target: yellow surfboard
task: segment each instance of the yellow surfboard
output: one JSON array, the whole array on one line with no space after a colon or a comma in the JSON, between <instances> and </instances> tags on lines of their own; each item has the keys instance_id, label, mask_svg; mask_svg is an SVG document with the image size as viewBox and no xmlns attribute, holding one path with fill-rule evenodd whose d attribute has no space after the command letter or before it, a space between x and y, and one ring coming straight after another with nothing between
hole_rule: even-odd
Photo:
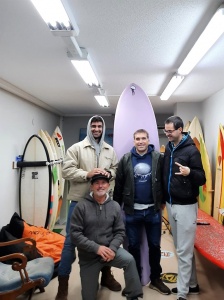
<instances>
[{"instance_id":1,"label":"yellow surfboard","mask_svg":"<svg viewBox=\"0 0 224 300\"><path fill-rule=\"evenodd\" d=\"M199 132L199 134L200 151L203 168L205 172L206 179L206 183L202 186L199 187L199 195L198 199L199 203L199 208L203 211L210 215L212 214L212 179L210 162L205 143L203 138Z\"/></svg>"},{"instance_id":2,"label":"yellow surfboard","mask_svg":"<svg viewBox=\"0 0 224 300\"><path fill-rule=\"evenodd\" d=\"M220 123L219 127L218 136L217 148L216 157L216 163L215 182L214 202L213 209L213 216L217 221L219 218L219 209L221 201L222 188L222 184L223 166L223 158L224 160L222 153L223 153L221 145L223 140L224 132L222 125Z\"/></svg>"},{"instance_id":3,"label":"yellow surfboard","mask_svg":"<svg viewBox=\"0 0 224 300\"><path fill-rule=\"evenodd\" d=\"M195 143L195 144L199 151L200 151L200 145L199 138L199 134L201 135L203 139L204 139L204 138L201 126L198 118L195 116L190 125L188 129L188 131L191 137Z\"/></svg>"},{"instance_id":4,"label":"yellow surfboard","mask_svg":"<svg viewBox=\"0 0 224 300\"><path fill-rule=\"evenodd\" d=\"M216 169L215 185L214 206L214 210L213 214L214 218L218 220L220 224L224 224L224 130L222 125L220 124L219 128L218 143L217 148Z\"/></svg>"},{"instance_id":5,"label":"yellow surfboard","mask_svg":"<svg viewBox=\"0 0 224 300\"><path fill-rule=\"evenodd\" d=\"M222 183L221 196L219 208L218 215L218 220L220 224L224 225L224 134L222 137L222 142L221 140L222 147L221 145L222 149Z\"/></svg>"},{"instance_id":6,"label":"yellow surfboard","mask_svg":"<svg viewBox=\"0 0 224 300\"><path fill-rule=\"evenodd\" d=\"M160 153L164 153L165 151L165 145L161 145L160 148Z\"/></svg>"},{"instance_id":7,"label":"yellow surfboard","mask_svg":"<svg viewBox=\"0 0 224 300\"><path fill-rule=\"evenodd\" d=\"M188 121L185 125L183 129L184 132L188 132L190 124L191 124L191 121Z\"/></svg>"}]
</instances>

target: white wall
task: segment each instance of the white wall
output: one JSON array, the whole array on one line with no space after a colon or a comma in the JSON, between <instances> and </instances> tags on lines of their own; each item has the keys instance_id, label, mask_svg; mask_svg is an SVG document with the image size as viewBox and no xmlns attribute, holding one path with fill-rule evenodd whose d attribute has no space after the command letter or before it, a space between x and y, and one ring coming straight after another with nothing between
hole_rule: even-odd
<instances>
[{"instance_id":1,"label":"white wall","mask_svg":"<svg viewBox=\"0 0 224 300\"><path fill-rule=\"evenodd\" d=\"M195 103L189 102L182 102L175 104L174 113L176 115L177 115L183 119L184 125L189 121L192 121L195 116L197 116L200 122L203 131L203 102L193 102Z\"/></svg>"},{"instance_id":2,"label":"white wall","mask_svg":"<svg viewBox=\"0 0 224 300\"><path fill-rule=\"evenodd\" d=\"M220 124L224 125L224 89L223 89L203 102L203 121L205 141L209 157L211 162L213 179L213 186L214 188L215 178L215 173L216 157L217 145L219 125Z\"/></svg>"},{"instance_id":3,"label":"white wall","mask_svg":"<svg viewBox=\"0 0 224 300\"><path fill-rule=\"evenodd\" d=\"M164 127L164 123L167 118L171 116L171 114L156 114L157 127L158 126L160 127L158 128ZM168 140L167 139L166 135L164 134L163 129L159 129L158 131L159 135L159 139L160 147L163 145L164 146L166 145Z\"/></svg>"},{"instance_id":4,"label":"white wall","mask_svg":"<svg viewBox=\"0 0 224 300\"><path fill-rule=\"evenodd\" d=\"M51 135L58 124L60 120L58 116L17 97L0 89L0 104L1 120L0 135L1 139L0 144L0 189L1 193L0 200L0 228L9 223L10 219L14 212L19 212L19 198L18 194L19 188L19 169L12 169L12 163L18 155L23 154L25 145L30 136L37 133L41 129L47 130Z\"/></svg>"}]
</instances>

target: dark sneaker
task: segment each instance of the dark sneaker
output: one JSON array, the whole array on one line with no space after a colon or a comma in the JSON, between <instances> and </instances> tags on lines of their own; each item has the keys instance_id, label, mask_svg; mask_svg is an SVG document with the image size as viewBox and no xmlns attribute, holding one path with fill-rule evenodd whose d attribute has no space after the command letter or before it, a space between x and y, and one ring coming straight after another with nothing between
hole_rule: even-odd
<instances>
[{"instance_id":1,"label":"dark sneaker","mask_svg":"<svg viewBox=\"0 0 224 300\"><path fill-rule=\"evenodd\" d=\"M192 288L193 287L189 287L189 291L188 294L191 295L196 295L200 293L200 289L198 284L197 286ZM177 294L178 292L177 288L174 288L171 290L172 294Z\"/></svg>"},{"instance_id":2,"label":"dark sneaker","mask_svg":"<svg viewBox=\"0 0 224 300\"><path fill-rule=\"evenodd\" d=\"M170 289L166 286L160 278L158 279L157 279L151 282L149 286L149 288L153 289L159 292L164 295L168 295L172 293L171 292Z\"/></svg>"},{"instance_id":3,"label":"dark sneaker","mask_svg":"<svg viewBox=\"0 0 224 300\"><path fill-rule=\"evenodd\" d=\"M178 292L177 287L171 289L171 293L176 295Z\"/></svg>"}]
</instances>

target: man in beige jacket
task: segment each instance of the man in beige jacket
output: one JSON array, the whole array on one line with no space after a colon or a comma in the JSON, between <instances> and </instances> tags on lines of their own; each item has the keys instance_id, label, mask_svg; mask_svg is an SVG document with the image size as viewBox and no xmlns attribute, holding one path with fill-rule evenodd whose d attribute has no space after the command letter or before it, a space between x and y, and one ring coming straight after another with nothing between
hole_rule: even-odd
<instances>
[{"instance_id":1,"label":"man in beige jacket","mask_svg":"<svg viewBox=\"0 0 224 300\"><path fill-rule=\"evenodd\" d=\"M84 140L73 145L67 150L66 156L63 164L62 175L64 179L69 180L70 184L70 189L67 199L71 201L68 214L66 229L66 237L59 267L58 274L59 285L56 300L67 300L69 276L71 272L71 266L75 259L75 246L70 239L70 223L71 215L77 203L83 199L85 195L89 193L90 189L90 181L93 176L97 174L102 174L107 176L111 181L115 179L118 162L114 149L104 141L105 133L105 123L102 117L98 116L94 116L88 121L87 128L87 135ZM102 269L101 285L106 287L113 291L121 291L121 285L116 281L111 273L110 267L106 267Z\"/></svg>"}]
</instances>

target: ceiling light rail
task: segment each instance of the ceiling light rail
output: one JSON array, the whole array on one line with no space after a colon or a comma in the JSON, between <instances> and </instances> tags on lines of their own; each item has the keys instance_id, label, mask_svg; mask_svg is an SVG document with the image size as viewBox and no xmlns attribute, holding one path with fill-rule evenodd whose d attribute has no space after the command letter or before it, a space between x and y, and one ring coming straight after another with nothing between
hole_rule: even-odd
<instances>
[{"instance_id":1,"label":"ceiling light rail","mask_svg":"<svg viewBox=\"0 0 224 300\"><path fill-rule=\"evenodd\" d=\"M109 107L109 103L106 96L102 95L95 95L94 97L97 101L100 106L105 107Z\"/></svg>"},{"instance_id":2,"label":"ceiling light rail","mask_svg":"<svg viewBox=\"0 0 224 300\"><path fill-rule=\"evenodd\" d=\"M88 59L75 59L71 60L72 63L75 68L86 84L90 86L90 87L95 85L96 86L100 87L99 81Z\"/></svg>"},{"instance_id":3,"label":"ceiling light rail","mask_svg":"<svg viewBox=\"0 0 224 300\"><path fill-rule=\"evenodd\" d=\"M70 11L67 0L30 0L45 22L53 34L59 36L78 36L79 34L79 29L75 20L73 16L70 12Z\"/></svg>"},{"instance_id":4,"label":"ceiling light rail","mask_svg":"<svg viewBox=\"0 0 224 300\"><path fill-rule=\"evenodd\" d=\"M95 95L94 96L94 97L100 106L105 107L109 107L109 102L107 96L106 97L105 92L101 87L95 86L93 86Z\"/></svg>"},{"instance_id":5,"label":"ceiling light rail","mask_svg":"<svg viewBox=\"0 0 224 300\"><path fill-rule=\"evenodd\" d=\"M177 73L173 76L165 89L160 97L161 100L168 100L169 98L181 83L186 75L188 75L197 64L215 43L220 37L224 32L224 4L219 7L202 33L190 51L178 69Z\"/></svg>"},{"instance_id":6,"label":"ceiling light rail","mask_svg":"<svg viewBox=\"0 0 224 300\"><path fill-rule=\"evenodd\" d=\"M31 1L41 16L48 26L54 36L58 36L62 38L68 49L67 53L68 57L73 65L84 81L89 87L94 87L102 89L102 85L97 75L91 58L85 48L80 47L75 37L79 35L79 29L69 6L68 0L31 0ZM109 103L106 96L101 91L100 94L95 96L95 98L102 107L108 107Z\"/></svg>"},{"instance_id":7,"label":"ceiling light rail","mask_svg":"<svg viewBox=\"0 0 224 300\"><path fill-rule=\"evenodd\" d=\"M221 5L214 15L192 48L180 66L178 70L178 74L184 75L188 75L196 65L221 36L223 34L224 30L224 5Z\"/></svg>"},{"instance_id":8,"label":"ceiling light rail","mask_svg":"<svg viewBox=\"0 0 224 300\"><path fill-rule=\"evenodd\" d=\"M175 74L171 79L169 83L168 84L160 97L160 99L164 101L169 99L170 97L177 88L180 85L184 78L185 77L178 74Z\"/></svg>"}]
</instances>

